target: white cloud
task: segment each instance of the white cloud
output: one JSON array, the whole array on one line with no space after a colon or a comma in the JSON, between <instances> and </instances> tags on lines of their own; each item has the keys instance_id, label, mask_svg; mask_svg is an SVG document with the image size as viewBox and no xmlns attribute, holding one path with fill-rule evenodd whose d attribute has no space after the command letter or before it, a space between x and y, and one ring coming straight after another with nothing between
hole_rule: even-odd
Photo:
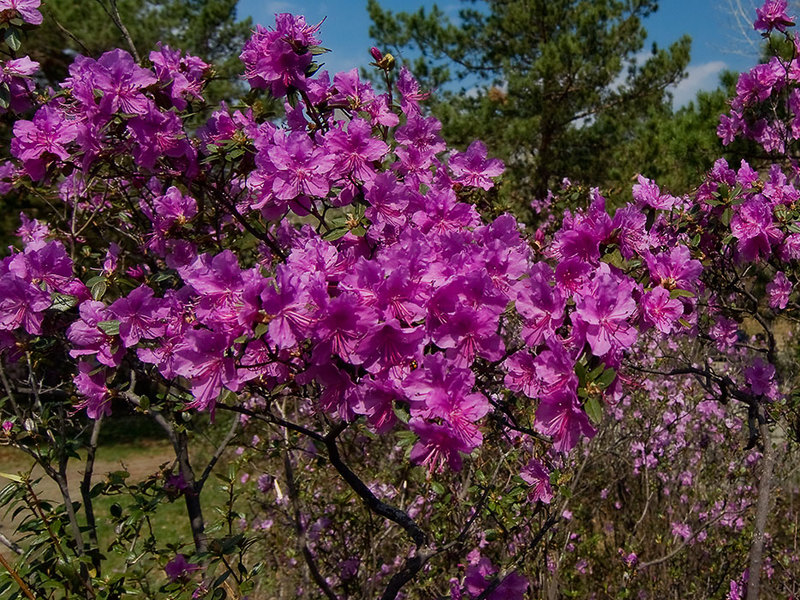
<instances>
[{"instance_id":1,"label":"white cloud","mask_svg":"<svg viewBox=\"0 0 800 600\"><path fill-rule=\"evenodd\" d=\"M675 107L679 108L694 100L698 91L703 90L713 90L719 85L719 75L728 65L723 61L713 61L696 65L690 65L687 69L687 77L676 85L669 88L673 95L673 102Z\"/></svg>"}]
</instances>

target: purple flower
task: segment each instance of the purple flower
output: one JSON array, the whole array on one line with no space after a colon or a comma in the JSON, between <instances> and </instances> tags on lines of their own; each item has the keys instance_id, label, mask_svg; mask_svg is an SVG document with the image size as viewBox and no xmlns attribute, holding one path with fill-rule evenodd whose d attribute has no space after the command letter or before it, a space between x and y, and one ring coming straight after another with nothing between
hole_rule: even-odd
<instances>
[{"instance_id":1,"label":"purple flower","mask_svg":"<svg viewBox=\"0 0 800 600\"><path fill-rule=\"evenodd\" d=\"M185 336L183 344L175 351L174 368L176 373L190 379L194 398L186 407L210 411L213 416L215 402L224 387L236 392L240 384L232 357L226 355L230 345L226 336L205 330L190 330Z\"/></svg>"},{"instance_id":2,"label":"purple flower","mask_svg":"<svg viewBox=\"0 0 800 600\"><path fill-rule=\"evenodd\" d=\"M409 428L421 438L413 447L410 454L410 459L413 463L427 465L430 471L442 472L445 462L455 471L460 471L462 464L461 452L468 453L472 450L449 426L431 423L419 418L412 418L409 422Z\"/></svg>"},{"instance_id":3,"label":"purple flower","mask_svg":"<svg viewBox=\"0 0 800 600\"><path fill-rule=\"evenodd\" d=\"M111 414L110 391L106 385L106 372L104 368L97 368L91 363L84 361L78 362L79 374L72 378L77 390L85 399L74 406L78 409L86 409L86 413L89 418L97 419L102 415L108 416Z\"/></svg>"},{"instance_id":4,"label":"purple flower","mask_svg":"<svg viewBox=\"0 0 800 600\"><path fill-rule=\"evenodd\" d=\"M173 559L166 564L164 569L167 576L173 582L183 579L195 571L200 570L200 566L197 564L187 562L185 555L181 554L177 554L174 559Z\"/></svg>"},{"instance_id":5,"label":"purple flower","mask_svg":"<svg viewBox=\"0 0 800 600\"><path fill-rule=\"evenodd\" d=\"M32 335L38 335L42 333L41 327L44 316L44 311L48 309L51 303L50 294L42 290L37 286L15 276L10 272L0 278L0 330L13 331L22 326L26 332Z\"/></svg>"},{"instance_id":6,"label":"purple flower","mask_svg":"<svg viewBox=\"0 0 800 600\"><path fill-rule=\"evenodd\" d=\"M609 274L601 274L596 280L596 291L586 295L578 301L576 313L580 320L586 324L586 338L596 356L603 356L610 351L629 348L637 339L637 332L626 320L636 311L636 304L632 297L633 284L628 280L622 280Z\"/></svg>"},{"instance_id":7,"label":"purple flower","mask_svg":"<svg viewBox=\"0 0 800 600\"><path fill-rule=\"evenodd\" d=\"M334 172L340 177L351 175L360 180L367 182L371 181L376 175L375 163L383 158L389 149L387 143L372 137L372 126L361 118L354 118L348 124L346 133L340 129L334 129L327 135L326 142L327 155L336 157L336 162L333 168Z\"/></svg>"},{"instance_id":8,"label":"purple flower","mask_svg":"<svg viewBox=\"0 0 800 600\"><path fill-rule=\"evenodd\" d=\"M678 320L683 314L684 310L683 305L677 298L671 300L669 291L662 287L658 286L645 293L641 302L643 316L647 322L655 326L658 331L665 334L670 334L676 327Z\"/></svg>"},{"instance_id":9,"label":"purple flower","mask_svg":"<svg viewBox=\"0 0 800 600\"><path fill-rule=\"evenodd\" d=\"M240 57L245 66L245 77L253 88L269 89L275 97L283 96L290 86L305 90L306 85L305 72L313 58L307 47L321 43L314 36L319 26L307 26L304 17L284 13L276 15L276 26L274 30L269 30L259 25L245 45Z\"/></svg>"},{"instance_id":10,"label":"purple flower","mask_svg":"<svg viewBox=\"0 0 800 600\"><path fill-rule=\"evenodd\" d=\"M315 145L305 132L292 132L287 137L275 136L275 144L268 149L268 155L277 173L272 185L275 196L282 200L291 200L303 195L325 197L330 189L330 179L328 175L334 164L334 158L322 148Z\"/></svg>"},{"instance_id":11,"label":"purple flower","mask_svg":"<svg viewBox=\"0 0 800 600\"><path fill-rule=\"evenodd\" d=\"M492 178L501 175L504 170L503 162L498 159L486 160L487 152L486 146L480 140L472 142L465 153L453 153L449 162L450 169L456 177L456 183L473 187L478 187L485 190L491 189L494 185Z\"/></svg>"},{"instance_id":12,"label":"purple flower","mask_svg":"<svg viewBox=\"0 0 800 600\"><path fill-rule=\"evenodd\" d=\"M769 31L773 29L777 29L781 32L785 32L786 28L794 25L793 19L786 14L787 4L787 0L766 0L763 6L756 9L757 19L754 23L754 29L758 30Z\"/></svg>"},{"instance_id":13,"label":"purple flower","mask_svg":"<svg viewBox=\"0 0 800 600\"><path fill-rule=\"evenodd\" d=\"M34 116L33 121L21 120L15 122L13 129L14 137L11 142L11 149L12 155L23 161L25 171L34 181L44 178L46 162L52 155L64 161L71 156L66 146L77 137L78 131L77 123L66 120L60 112L54 107L47 105L38 110Z\"/></svg>"},{"instance_id":14,"label":"purple flower","mask_svg":"<svg viewBox=\"0 0 800 600\"><path fill-rule=\"evenodd\" d=\"M487 557L481 557L478 561L467 566L464 585L471 598L478 598L489 587L493 575L498 571ZM523 577L515 572L511 572L503 578L498 586L486 596L487 600L523 600L528 587L528 581Z\"/></svg>"},{"instance_id":15,"label":"purple flower","mask_svg":"<svg viewBox=\"0 0 800 600\"><path fill-rule=\"evenodd\" d=\"M662 194L658 186L651 180L644 177L641 174L637 176L638 183L633 186L632 191L633 197L636 201L638 206L648 206L658 210L670 210L675 204L677 199L667 194Z\"/></svg>"},{"instance_id":16,"label":"purple flower","mask_svg":"<svg viewBox=\"0 0 800 600\"><path fill-rule=\"evenodd\" d=\"M596 431L590 424L587 416L577 403L573 393L564 391L557 393L546 399L542 399L536 412L536 418L534 428L541 433L552 436L553 440L553 447L557 452L567 453L576 445L582 436L590 438L594 436Z\"/></svg>"},{"instance_id":17,"label":"purple flower","mask_svg":"<svg viewBox=\"0 0 800 600\"><path fill-rule=\"evenodd\" d=\"M5 21L9 20L18 14L24 21L33 25L40 25L43 21L42 15L38 9L42 0L0 0L0 21Z\"/></svg>"},{"instance_id":18,"label":"purple flower","mask_svg":"<svg viewBox=\"0 0 800 600\"><path fill-rule=\"evenodd\" d=\"M778 271L771 283L767 284L766 289L769 296L769 306L774 309L785 309L787 305L790 296L793 290L793 285L782 271Z\"/></svg>"},{"instance_id":19,"label":"purple flower","mask_svg":"<svg viewBox=\"0 0 800 600\"><path fill-rule=\"evenodd\" d=\"M540 501L549 505L553 497L553 493L550 481L550 474L537 459L532 459L522 470L520 473L521 478L532 487L528 494L528 499L532 502Z\"/></svg>"},{"instance_id":20,"label":"purple flower","mask_svg":"<svg viewBox=\"0 0 800 600\"><path fill-rule=\"evenodd\" d=\"M755 261L761 256L768 256L771 251L771 244L782 241L783 235L774 222L771 208L763 196L758 195L751 198L736 208L730 222L731 232L738 241L737 249L745 261Z\"/></svg>"},{"instance_id":21,"label":"purple flower","mask_svg":"<svg viewBox=\"0 0 800 600\"><path fill-rule=\"evenodd\" d=\"M765 395L773 399L777 393L777 389L774 381L776 370L773 365L765 362L761 358L756 358L751 366L744 370L744 375L754 395Z\"/></svg>"},{"instance_id":22,"label":"purple flower","mask_svg":"<svg viewBox=\"0 0 800 600\"><path fill-rule=\"evenodd\" d=\"M153 289L143 285L130 292L128 296L117 300L109 307L109 311L120 321L119 330L120 338L126 348L136 345L141 338L153 339L163 335L166 330L166 322L170 311L168 306L161 300L153 297Z\"/></svg>"}]
</instances>

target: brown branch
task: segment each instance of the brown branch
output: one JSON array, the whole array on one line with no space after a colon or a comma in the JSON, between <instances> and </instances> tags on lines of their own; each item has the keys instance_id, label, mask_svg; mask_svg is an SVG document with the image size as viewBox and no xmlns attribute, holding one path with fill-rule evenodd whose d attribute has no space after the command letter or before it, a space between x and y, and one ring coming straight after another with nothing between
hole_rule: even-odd
<instances>
[{"instance_id":1,"label":"brown branch","mask_svg":"<svg viewBox=\"0 0 800 600\"><path fill-rule=\"evenodd\" d=\"M755 525L749 555L749 575L746 600L757 600L759 596L761 571L763 562L763 552L767 518L769 513L770 497L772 484L774 461L774 453L769 435L769 430L763 418L760 423L761 435L763 443L763 458L757 502Z\"/></svg>"},{"instance_id":2,"label":"brown branch","mask_svg":"<svg viewBox=\"0 0 800 600\"><path fill-rule=\"evenodd\" d=\"M15 569L7 561L4 556L0 552L0 563L8 572L29 600L37 600L30 589L21 578Z\"/></svg>"}]
</instances>

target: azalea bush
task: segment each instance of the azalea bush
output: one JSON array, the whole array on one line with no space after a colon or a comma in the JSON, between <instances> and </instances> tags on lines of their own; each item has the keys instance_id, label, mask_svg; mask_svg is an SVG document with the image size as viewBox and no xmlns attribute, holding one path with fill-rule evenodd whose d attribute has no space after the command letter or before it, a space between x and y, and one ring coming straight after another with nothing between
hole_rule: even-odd
<instances>
[{"instance_id":1,"label":"azalea bush","mask_svg":"<svg viewBox=\"0 0 800 600\"><path fill-rule=\"evenodd\" d=\"M140 65L124 49L75 60L59 90L35 88L36 63L18 56L20 31L39 22L38 0L0 4L9 58L3 65L4 116L13 128L10 159L0 167L4 195L32 208L20 217L19 245L0 263L0 407L4 443L26 452L59 489L59 503L41 498L31 473L14 474L2 497L22 520L14 536L0 539L18 560L6 563L0 590L36 597L117 598L128 592L146 597L384 597L520 598L552 585L560 566L551 549L570 528L565 501L576 493L588 463L585 442L630 407L647 379L654 396L666 381L693 379L711 416L721 409L741 420L739 447L752 468L724 492L744 497L734 510L754 522L747 538L750 597L758 592L775 462L774 429L793 421L796 366L779 348L778 318L794 322L800 213L789 145L763 144L775 162L763 172L719 161L693 196L674 197L640 175L629 204L609 214L600 191L564 186L584 203L531 232L510 215L482 218L503 167L478 140L462 151L447 147L421 103L428 95L388 54L372 49L373 65L386 85L382 92L360 78L357 70L333 74L321 69L319 27L290 14L277 15L273 28L257 27L240 55L251 91L242 107L220 106L200 128L193 123L211 72L204 60L161 45ZM152 419L174 450L159 472L139 483L123 470L94 485L91 475L104 422L131 412ZM762 113L776 132L792 114L797 57L777 56L772 79L743 87L732 107L736 124ZM190 536L165 539L154 534L151 522L161 502L183 502ZM677 536L690 543L703 528L690 519L722 519L729 513L697 490L699 505L675 518ZM792 38L784 3L771 1L760 9L757 27ZM110 543L99 536L95 506L99 497L121 498L110 507L116 536ZM679 434L665 428L636 452L644 460ZM219 478L225 506L207 506L202 492ZM286 106L283 118L271 122L259 107L276 97ZM69 463L84 460L79 499L69 484ZM125 568L109 568L110 553L120 554ZM238 446L234 470L219 469ZM213 450L198 454L198 442L211 437ZM643 562L649 549L627 548ZM740 334L748 327L759 328L752 341ZM742 126L726 136L762 131Z\"/></svg>"}]
</instances>

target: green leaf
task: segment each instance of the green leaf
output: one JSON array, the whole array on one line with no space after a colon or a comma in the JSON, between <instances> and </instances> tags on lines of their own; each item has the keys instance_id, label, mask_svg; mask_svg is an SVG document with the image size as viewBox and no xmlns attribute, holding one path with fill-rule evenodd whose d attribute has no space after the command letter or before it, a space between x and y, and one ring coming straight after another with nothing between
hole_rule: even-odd
<instances>
[{"instance_id":1,"label":"green leaf","mask_svg":"<svg viewBox=\"0 0 800 600\"><path fill-rule=\"evenodd\" d=\"M676 288L670 292L670 298L673 299L681 297L695 297L694 293L690 291Z\"/></svg>"},{"instance_id":2,"label":"green leaf","mask_svg":"<svg viewBox=\"0 0 800 600\"><path fill-rule=\"evenodd\" d=\"M7 28L4 34L4 41L14 52L18 51L21 47L20 30L14 26Z\"/></svg>"},{"instance_id":3,"label":"green leaf","mask_svg":"<svg viewBox=\"0 0 800 600\"><path fill-rule=\"evenodd\" d=\"M445 491L445 490L442 484L438 482L435 481L431 483L431 487L436 494L439 495L443 495Z\"/></svg>"},{"instance_id":4,"label":"green leaf","mask_svg":"<svg viewBox=\"0 0 800 600\"><path fill-rule=\"evenodd\" d=\"M11 96L10 95L10 88L6 82L2 82L0 85L0 108L9 109Z\"/></svg>"},{"instance_id":5,"label":"green leaf","mask_svg":"<svg viewBox=\"0 0 800 600\"><path fill-rule=\"evenodd\" d=\"M335 241L345 236L349 231L349 227L337 227L325 233L322 238L327 241Z\"/></svg>"},{"instance_id":6,"label":"green leaf","mask_svg":"<svg viewBox=\"0 0 800 600\"><path fill-rule=\"evenodd\" d=\"M60 312L64 312L72 308L77 305L78 301L76 297L71 295L59 293L52 293L52 301L51 308Z\"/></svg>"},{"instance_id":7,"label":"green leaf","mask_svg":"<svg viewBox=\"0 0 800 600\"><path fill-rule=\"evenodd\" d=\"M0 473L0 477L19 483L23 482L23 478L18 475L14 475L9 473L1 472Z\"/></svg>"},{"instance_id":8,"label":"green leaf","mask_svg":"<svg viewBox=\"0 0 800 600\"><path fill-rule=\"evenodd\" d=\"M612 368L607 368L603 373L594 383L602 389L607 388L615 380L616 376L616 371Z\"/></svg>"},{"instance_id":9,"label":"green leaf","mask_svg":"<svg viewBox=\"0 0 800 600\"><path fill-rule=\"evenodd\" d=\"M597 398L593 397L585 401L584 408L587 415L591 421L595 424L601 424L603 416L603 411L600 402Z\"/></svg>"},{"instance_id":10,"label":"green leaf","mask_svg":"<svg viewBox=\"0 0 800 600\"><path fill-rule=\"evenodd\" d=\"M91 294L93 299L97 301L103 297L107 290L107 283L105 279L102 279L91 286Z\"/></svg>"},{"instance_id":11,"label":"green leaf","mask_svg":"<svg viewBox=\"0 0 800 600\"><path fill-rule=\"evenodd\" d=\"M119 335L120 320L108 320L106 321L102 321L97 324L97 327L107 335L112 336Z\"/></svg>"}]
</instances>

